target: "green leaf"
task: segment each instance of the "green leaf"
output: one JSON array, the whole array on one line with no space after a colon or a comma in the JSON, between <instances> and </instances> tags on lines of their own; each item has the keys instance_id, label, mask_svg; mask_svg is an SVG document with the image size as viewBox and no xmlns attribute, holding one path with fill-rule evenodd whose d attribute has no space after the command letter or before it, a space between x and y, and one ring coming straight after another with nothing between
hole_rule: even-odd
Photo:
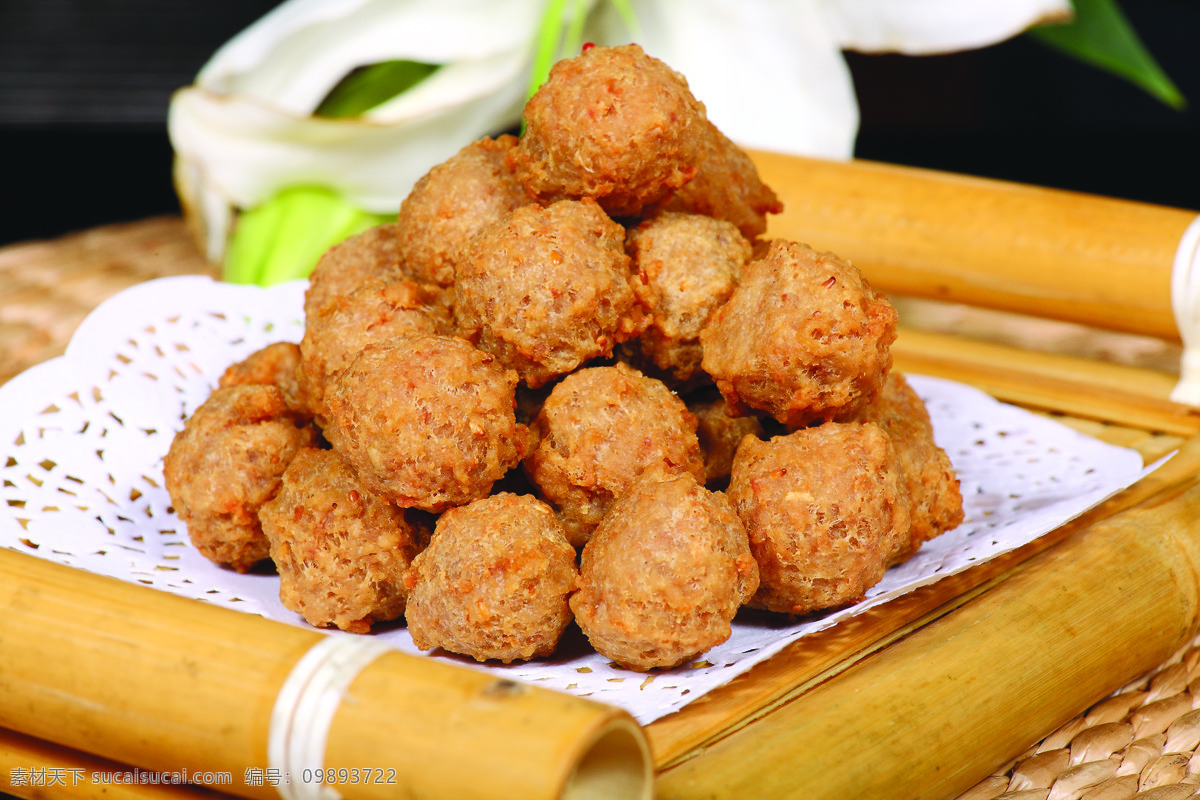
<instances>
[{"instance_id":1,"label":"green leaf","mask_svg":"<svg viewBox=\"0 0 1200 800\"><path fill-rule=\"evenodd\" d=\"M1032 29L1028 34L1042 43L1091 65L1108 71L1133 83L1164 103L1176 109L1185 108L1186 100L1144 45L1115 0L1074 0L1075 16L1068 24L1048 24Z\"/></svg>"},{"instance_id":2,"label":"green leaf","mask_svg":"<svg viewBox=\"0 0 1200 800\"><path fill-rule=\"evenodd\" d=\"M314 115L335 118L341 118L358 116L412 88L433 73L439 65L407 60L392 60L358 68L346 75L330 92L315 110Z\"/></svg>"},{"instance_id":3,"label":"green leaf","mask_svg":"<svg viewBox=\"0 0 1200 800\"><path fill-rule=\"evenodd\" d=\"M224 267L225 277L228 282L257 284L267 286L307 276L327 249L349 237L376 225L395 220L393 216L380 215L362 211L331 190L317 187L297 187L284 190L258 207L241 212L236 223Z\"/></svg>"},{"instance_id":4,"label":"green leaf","mask_svg":"<svg viewBox=\"0 0 1200 800\"><path fill-rule=\"evenodd\" d=\"M565 16L567 0L550 0L541 18L535 39L536 43L529 84L527 90L527 98L531 97L547 78L551 67L560 55L560 34Z\"/></svg>"}]
</instances>

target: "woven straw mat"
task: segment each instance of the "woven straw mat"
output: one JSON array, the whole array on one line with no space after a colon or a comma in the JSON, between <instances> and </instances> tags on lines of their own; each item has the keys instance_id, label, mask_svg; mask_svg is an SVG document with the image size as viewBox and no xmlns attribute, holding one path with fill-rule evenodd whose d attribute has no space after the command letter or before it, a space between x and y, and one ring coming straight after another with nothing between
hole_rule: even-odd
<instances>
[{"instance_id":1,"label":"woven straw mat","mask_svg":"<svg viewBox=\"0 0 1200 800\"><path fill-rule=\"evenodd\" d=\"M29 367L62 353L76 327L93 308L109 297L130 286L153 278L187 274L217 274L199 253L179 217L161 217L144 221L92 229L55 240L23 243L0 248L0 384Z\"/></svg>"}]
</instances>

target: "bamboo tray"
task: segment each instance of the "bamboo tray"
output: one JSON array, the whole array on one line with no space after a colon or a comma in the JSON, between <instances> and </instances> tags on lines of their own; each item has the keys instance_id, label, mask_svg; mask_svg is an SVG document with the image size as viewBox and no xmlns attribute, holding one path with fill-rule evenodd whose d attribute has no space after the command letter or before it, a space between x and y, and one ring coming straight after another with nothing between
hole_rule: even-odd
<instances>
[{"instance_id":1,"label":"bamboo tray","mask_svg":"<svg viewBox=\"0 0 1200 800\"><path fill-rule=\"evenodd\" d=\"M1200 653L1194 640L1200 617L1199 414L1169 400L1179 344L1170 304L1171 270L1179 242L1196 213L875 164L837 164L756 153L764 177L781 193L787 209L770 232L847 255L896 300L904 327L894 351L897 369L953 378L1061 420L1098 438L1137 449L1148 462L1179 448L1169 464L1092 511L1020 550L928 587L796 644L739 679L632 735L603 710L562 707L540 696L526 712L561 742L609 742L595 758L638 762L637 742L649 742L659 797L915 797L1080 796L1087 789L1117 798L1156 787L1161 796L1189 796L1200 780L1200 762L1191 764L1200 734L1189 684L1200 675ZM30 722L14 706L4 664L21 648L37 654L43 672L68 680L52 663L64 650L48 636L130 638L113 613L145 605L147 589L79 576L29 557L0 551L0 707L0 789L22 796L180 797L212 793L197 785L28 784L15 776L89 774L258 764L266 736L259 715L226 732L187 729L216 722L220 713L146 721L134 697L118 719L78 708L84 699L47 678L25 708L59 715ZM167 217L0 251L0 380L58 353L85 312L122 287L159 275L212 272L191 246L181 221ZM479 764L476 773L515 760L538 778L507 792L512 796L554 796L613 788L561 775L564 765L593 769L578 753L521 756L502 749L500 758ZM312 642L256 626L256 654L274 666L255 692L236 696L238 702L269 705L286 672ZM152 652L162 669L192 670L198 692L211 690L210 708L234 702L216 690L236 682L237 670ZM352 748L383 761L395 755L368 735L339 739L335 722L327 755L332 766ZM231 623L186 600L177 612L203 632ZM417 787L418 796L466 796L443 782ZM65 613L28 617L29 593ZM60 618L89 620L39 635L34 624ZM624 773L623 797L639 787L637 769ZM234 790L249 797L277 794L268 785ZM364 682L407 668L381 664ZM208 655L237 660L216 641ZM369 729L372 711L359 710L358 724ZM1099 339L1109 343L1108 358L1096 358ZM416 702L393 692L394 703ZM151 613L137 624L157 625Z\"/></svg>"}]
</instances>

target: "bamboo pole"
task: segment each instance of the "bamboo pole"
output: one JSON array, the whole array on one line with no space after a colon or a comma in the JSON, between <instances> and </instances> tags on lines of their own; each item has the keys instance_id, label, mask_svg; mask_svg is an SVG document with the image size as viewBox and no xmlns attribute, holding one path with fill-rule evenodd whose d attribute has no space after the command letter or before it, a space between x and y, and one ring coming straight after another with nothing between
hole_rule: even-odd
<instances>
[{"instance_id":1,"label":"bamboo pole","mask_svg":"<svg viewBox=\"0 0 1200 800\"><path fill-rule=\"evenodd\" d=\"M1191 639L1200 615L1200 481L1196 478L1097 524L1040 555L984 593L941 618L662 773L660 798L731 797L782 798L947 798L966 790L1038 739L1108 693L1159 664Z\"/></svg>"},{"instance_id":2,"label":"bamboo pole","mask_svg":"<svg viewBox=\"0 0 1200 800\"><path fill-rule=\"evenodd\" d=\"M326 635L76 570L13 551L0 549L0 727L142 769L175 774L231 775L220 790L246 797L273 797L321 782L314 773L293 775L272 764L269 751L277 699L297 664ZM624 711L583 699L497 679L490 674L390 650L367 664L340 698L329 725L323 759L317 761L346 800L386 796L555 798L649 797L653 784L651 760L643 732Z\"/></svg>"},{"instance_id":3,"label":"bamboo pole","mask_svg":"<svg viewBox=\"0 0 1200 800\"><path fill-rule=\"evenodd\" d=\"M153 776L139 774L129 766L10 731L0 729L0 792L32 800L49 800L60 797L76 800L218 800L229 796L218 791L218 787L202 786L192 782L187 783L148 779Z\"/></svg>"},{"instance_id":4,"label":"bamboo pole","mask_svg":"<svg viewBox=\"0 0 1200 800\"><path fill-rule=\"evenodd\" d=\"M941 377L971 384L1004 401L1085 418L1102 420L1154 431L1190 437L1200 430L1200 409L1169 400L1176 378L1153 370L1080 358L1064 354L1032 352L1002 344L974 341L945 334L931 333L902 326L892 350L896 370Z\"/></svg>"},{"instance_id":5,"label":"bamboo pole","mask_svg":"<svg viewBox=\"0 0 1200 800\"><path fill-rule=\"evenodd\" d=\"M785 211L769 221L768 236L804 241L817 249L833 251L857 264L877 287L887 292L994 308L1179 341L1170 301L1171 268L1183 233L1197 216L1197 212L1078 193L863 161L837 162L755 151L754 159L763 178L781 197Z\"/></svg>"}]
</instances>

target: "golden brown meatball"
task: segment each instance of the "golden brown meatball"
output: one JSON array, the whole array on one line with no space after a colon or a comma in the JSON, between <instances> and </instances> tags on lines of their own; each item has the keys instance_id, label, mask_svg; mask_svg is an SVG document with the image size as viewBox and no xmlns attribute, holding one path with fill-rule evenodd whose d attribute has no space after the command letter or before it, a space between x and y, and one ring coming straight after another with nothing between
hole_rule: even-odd
<instances>
[{"instance_id":1,"label":"golden brown meatball","mask_svg":"<svg viewBox=\"0 0 1200 800\"><path fill-rule=\"evenodd\" d=\"M752 248L733 224L694 214L663 213L643 222L628 235L627 249L632 258L634 271L646 282L653 305L649 325L637 340L630 341L626 347L635 352L635 365L648 360L654 374L680 386L702 375L699 333L709 316L732 295Z\"/></svg>"},{"instance_id":2,"label":"golden brown meatball","mask_svg":"<svg viewBox=\"0 0 1200 800\"><path fill-rule=\"evenodd\" d=\"M405 511L379 498L363 486L351 468L333 451L305 447L298 452L284 473L279 493L259 510L259 517L280 577L280 598L284 606L302 616L312 626L337 628L356 633L368 633L374 623L396 619L403 615L407 593L405 578L410 562L427 545L429 532L417 512Z\"/></svg>"},{"instance_id":3,"label":"golden brown meatball","mask_svg":"<svg viewBox=\"0 0 1200 800\"><path fill-rule=\"evenodd\" d=\"M690 394L686 399L687 407L698 420L697 432L698 440L705 458L706 476L706 485L711 487L727 480L731 471L735 453L743 438L748 435L765 438L764 427L760 419L752 416L736 417L730 415L726 404L718 392L710 388Z\"/></svg>"},{"instance_id":4,"label":"golden brown meatball","mask_svg":"<svg viewBox=\"0 0 1200 800\"><path fill-rule=\"evenodd\" d=\"M470 253L459 262L456 286L455 317L462 335L518 373L532 389L572 370L591 358L610 355L615 345L638 334L645 325L642 284L631 274L629 257L624 252L624 229L607 217L593 201L559 201L548 206L526 205L483 229L471 242Z\"/></svg>"},{"instance_id":5,"label":"golden brown meatball","mask_svg":"<svg viewBox=\"0 0 1200 800\"><path fill-rule=\"evenodd\" d=\"M325 434L371 490L398 505L436 512L487 495L493 484L521 460L528 446L528 429L514 420L516 373L502 368L491 356L456 337L410 332L363 349L347 369L335 376L326 394L332 421Z\"/></svg>"},{"instance_id":6,"label":"golden brown meatball","mask_svg":"<svg viewBox=\"0 0 1200 800\"><path fill-rule=\"evenodd\" d=\"M735 414L743 414L752 409L763 411L789 427L800 427L817 421L850 419L879 394L892 362L890 347L895 338L897 314L886 298L874 291L855 266L829 253L818 253L806 245L777 240L772 242L766 256L747 265L737 290L712 316L700 334L704 370L712 376Z\"/></svg>"},{"instance_id":7,"label":"golden brown meatball","mask_svg":"<svg viewBox=\"0 0 1200 800\"><path fill-rule=\"evenodd\" d=\"M896 466L896 456L886 432L874 423L827 423L763 441L753 437L745 437L735 456L728 495L749 534L750 546L760 570L760 586L750 605L788 614L801 614L855 603L881 579L894 554L908 542L909 501Z\"/></svg>"},{"instance_id":8,"label":"golden brown meatball","mask_svg":"<svg viewBox=\"0 0 1200 800\"><path fill-rule=\"evenodd\" d=\"M401 204L397 220L400 253L407 269L418 280L448 286L454 283L458 251L483 226L498 219L530 199L504 163L506 154L518 141L510 134L495 139L485 138L468 145L446 161L434 167L418 181Z\"/></svg>"},{"instance_id":9,"label":"golden brown meatball","mask_svg":"<svg viewBox=\"0 0 1200 800\"><path fill-rule=\"evenodd\" d=\"M766 215L781 213L784 207L772 189L763 183L755 165L749 155L709 122L703 140L698 172L694 178L678 190L667 205L668 209L705 215L734 223L746 238L751 239L763 235L767 228Z\"/></svg>"},{"instance_id":10,"label":"golden brown meatball","mask_svg":"<svg viewBox=\"0 0 1200 800\"><path fill-rule=\"evenodd\" d=\"M408 275L401 259L397 240L398 230L395 223L387 223L370 228L329 248L321 257L311 273L303 307L307 318L319 313L334 298L348 294L364 282L371 279L391 282L406 279Z\"/></svg>"},{"instance_id":11,"label":"golden brown meatball","mask_svg":"<svg viewBox=\"0 0 1200 800\"><path fill-rule=\"evenodd\" d=\"M406 618L414 642L422 651L437 647L482 661L497 660L507 663L549 655L555 650L562 632L572 619L567 597L575 590L577 578L575 555L551 509L532 496L500 493L445 512L438 520L431 545L415 559L409 579L410 590Z\"/></svg>"},{"instance_id":12,"label":"golden brown meatball","mask_svg":"<svg viewBox=\"0 0 1200 800\"><path fill-rule=\"evenodd\" d=\"M315 433L292 413L278 387L266 385L242 385L216 389L187 419L182 430L175 436L164 460L165 485L177 514L187 526L188 535L194 546L208 559L243 573L268 556L269 546L258 519L259 508L278 491L281 476L298 449L313 444Z\"/></svg>"},{"instance_id":13,"label":"golden brown meatball","mask_svg":"<svg viewBox=\"0 0 1200 800\"><path fill-rule=\"evenodd\" d=\"M335 375L346 368L354 358L366 345L388 339L408 330L449 335L454 326L444 298L445 291L435 286L408 281L388 283L372 279L365 282L349 293L335 298L320 312L307 318L305 332L300 344L301 360L298 381L308 406L323 424L327 423L328 409L325 400L326 386Z\"/></svg>"},{"instance_id":14,"label":"golden brown meatball","mask_svg":"<svg viewBox=\"0 0 1200 800\"><path fill-rule=\"evenodd\" d=\"M703 489L692 475L649 472L631 490L614 504L582 551L579 591L569 601L579 625L597 651L626 668L639 671L677 666L728 640L732 622L738 608L753 595L758 585L758 569L749 549L746 532L725 495Z\"/></svg>"},{"instance_id":15,"label":"golden brown meatball","mask_svg":"<svg viewBox=\"0 0 1200 800\"><path fill-rule=\"evenodd\" d=\"M256 384L277 386L283 394L290 410L300 414L308 414L308 409L302 398L297 372L301 358L299 345L293 342L281 341L269 345L253 353L245 359L228 367L218 381L218 387L223 388L237 385Z\"/></svg>"},{"instance_id":16,"label":"golden brown meatball","mask_svg":"<svg viewBox=\"0 0 1200 800\"><path fill-rule=\"evenodd\" d=\"M533 197L543 202L566 198L594 198L612 216L634 216L662 201L696 174L706 122L704 106L694 98L684 77L634 44L616 47L596 47L554 65L547 80L524 107L525 133L507 158L517 177Z\"/></svg>"},{"instance_id":17,"label":"golden brown meatball","mask_svg":"<svg viewBox=\"0 0 1200 800\"><path fill-rule=\"evenodd\" d=\"M658 465L690 473L699 481L704 480L704 464L696 434L696 421L682 401L662 383L620 363L613 366L585 368L566 377L552 389L532 426L539 443L524 460L525 471L562 520L573 545L582 546L616 498L628 491L646 468Z\"/></svg>"},{"instance_id":18,"label":"golden brown meatball","mask_svg":"<svg viewBox=\"0 0 1200 800\"><path fill-rule=\"evenodd\" d=\"M924 403L901 374L892 371L887 379L882 394L862 412L860 420L878 423L889 435L896 453L897 464L911 500L910 542L894 557L897 563L907 559L926 541L958 526L964 518L960 485L946 452L935 443L930 417Z\"/></svg>"}]
</instances>

